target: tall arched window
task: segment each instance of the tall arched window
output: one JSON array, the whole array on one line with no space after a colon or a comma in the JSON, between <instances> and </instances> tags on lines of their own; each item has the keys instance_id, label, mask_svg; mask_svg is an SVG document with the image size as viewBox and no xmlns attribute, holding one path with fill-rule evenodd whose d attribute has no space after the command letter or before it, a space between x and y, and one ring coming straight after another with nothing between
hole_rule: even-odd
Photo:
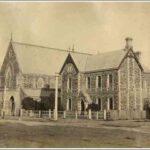
<instances>
[{"instance_id":1,"label":"tall arched window","mask_svg":"<svg viewBox=\"0 0 150 150\"><path fill-rule=\"evenodd\" d=\"M37 81L37 88L43 88L44 86L44 82L43 78L40 77Z\"/></svg>"},{"instance_id":2,"label":"tall arched window","mask_svg":"<svg viewBox=\"0 0 150 150\"><path fill-rule=\"evenodd\" d=\"M5 78L5 83L7 88L8 88L12 87L13 79L12 71L10 67L8 67L6 71Z\"/></svg>"}]
</instances>

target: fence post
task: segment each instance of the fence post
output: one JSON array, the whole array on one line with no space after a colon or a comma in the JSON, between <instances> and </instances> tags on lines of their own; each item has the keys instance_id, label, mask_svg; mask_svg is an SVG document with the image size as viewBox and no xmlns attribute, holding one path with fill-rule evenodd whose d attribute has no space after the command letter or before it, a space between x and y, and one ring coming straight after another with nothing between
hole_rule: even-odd
<instances>
[{"instance_id":1,"label":"fence post","mask_svg":"<svg viewBox=\"0 0 150 150\"><path fill-rule=\"evenodd\" d=\"M75 118L78 119L78 114L76 110L75 113Z\"/></svg>"},{"instance_id":2,"label":"fence post","mask_svg":"<svg viewBox=\"0 0 150 150\"><path fill-rule=\"evenodd\" d=\"M29 111L29 116L32 117L32 110Z\"/></svg>"},{"instance_id":3,"label":"fence post","mask_svg":"<svg viewBox=\"0 0 150 150\"><path fill-rule=\"evenodd\" d=\"M63 113L63 117L65 120L66 116L66 111L64 111Z\"/></svg>"},{"instance_id":4,"label":"fence post","mask_svg":"<svg viewBox=\"0 0 150 150\"><path fill-rule=\"evenodd\" d=\"M104 120L106 120L106 109L104 109Z\"/></svg>"},{"instance_id":5,"label":"fence post","mask_svg":"<svg viewBox=\"0 0 150 150\"><path fill-rule=\"evenodd\" d=\"M97 110L96 115L96 119L98 120L99 119L98 112Z\"/></svg>"},{"instance_id":6,"label":"fence post","mask_svg":"<svg viewBox=\"0 0 150 150\"><path fill-rule=\"evenodd\" d=\"M49 117L51 120L51 110L49 108Z\"/></svg>"},{"instance_id":7,"label":"fence post","mask_svg":"<svg viewBox=\"0 0 150 150\"><path fill-rule=\"evenodd\" d=\"M39 110L39 119L41 116L41 110Z\"/></svg>"},{"instance_id":8,"label":"fence post","mask_svg":"<svg viewBox=\"0 0 150 150\"><path fill-rule=\"evenodd\" d=\"M89 114L88 112L89 116L89 119L93 118L91 116L91 109L89 109Z\"/></svg>"}]
</instances>

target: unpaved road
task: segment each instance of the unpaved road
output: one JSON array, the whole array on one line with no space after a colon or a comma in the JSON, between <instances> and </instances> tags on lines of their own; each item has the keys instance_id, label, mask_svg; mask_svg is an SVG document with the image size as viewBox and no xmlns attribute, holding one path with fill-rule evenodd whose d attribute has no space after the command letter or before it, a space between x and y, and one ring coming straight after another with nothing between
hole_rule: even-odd
<instances>
[{"instance_id":1,"label":"unpaved road","mask_svg":"<svg viewBox=\"0 0 150 150\"><path fill-rule=\"evenodd\" d=\"M150 147L150 122L126 121L110 121L76 120L63 120L63 119L56 122L54 121L43 121L39 122L35 121L29 121L7 120L0 120L0 147L10 147L14 148L21 147L35 148L56 147L60 148L70 147L74 148L75 147L81 148L82 147L92 147L96 148L111 147L113 148L118 147Z\"/></svg>"}]
</instances>

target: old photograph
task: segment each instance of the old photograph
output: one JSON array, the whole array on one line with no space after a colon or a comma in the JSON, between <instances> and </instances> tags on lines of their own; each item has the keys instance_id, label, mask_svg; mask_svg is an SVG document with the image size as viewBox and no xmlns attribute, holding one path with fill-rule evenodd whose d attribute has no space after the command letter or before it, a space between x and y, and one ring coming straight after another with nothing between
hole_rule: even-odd
<instances>
[{"instance_id":1,"label":"old photograph","mask_svg":"<svg viewBox=\"0 0 150 150\"><path fill-rule=\"evenodd\" d=\"M0 148L150 148L150 2L144 2L73 2L25 2L0 2Z\"/></svg>"}]
</instances>

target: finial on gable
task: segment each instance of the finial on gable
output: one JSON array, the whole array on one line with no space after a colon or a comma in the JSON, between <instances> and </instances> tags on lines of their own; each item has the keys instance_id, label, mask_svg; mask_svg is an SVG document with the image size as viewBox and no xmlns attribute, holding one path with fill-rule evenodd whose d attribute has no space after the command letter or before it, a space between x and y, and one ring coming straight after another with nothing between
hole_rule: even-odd
<instances>
[{"instance_id":1,"label":"finial on gable","mask_svg":"<svg viewBox=\"0 0 150 150\"><path fill-rule=\"evenodd\" d=\"M68 49L69 53L70 53L71 50L70 45Z\"/></svg>"},{"instance_id":2,"label":"finial on gable","mask_svg":"<svg viewBox=\"0 0 150 150\"><path fill-rule=\"evenodd\" d=\"M74 43L72 47L72 52L74 52Z\"/></svg>"},{"instance_id":3,"label":"finial on gable","mask_svg":"<svg viewBox=\"0 0 150 150\"><path fill-rule=\"evenodd\" d=\"M11 35L10 39L11 43L13 40L13 35L11 31Z\"/></svg>"}]
</instances>

